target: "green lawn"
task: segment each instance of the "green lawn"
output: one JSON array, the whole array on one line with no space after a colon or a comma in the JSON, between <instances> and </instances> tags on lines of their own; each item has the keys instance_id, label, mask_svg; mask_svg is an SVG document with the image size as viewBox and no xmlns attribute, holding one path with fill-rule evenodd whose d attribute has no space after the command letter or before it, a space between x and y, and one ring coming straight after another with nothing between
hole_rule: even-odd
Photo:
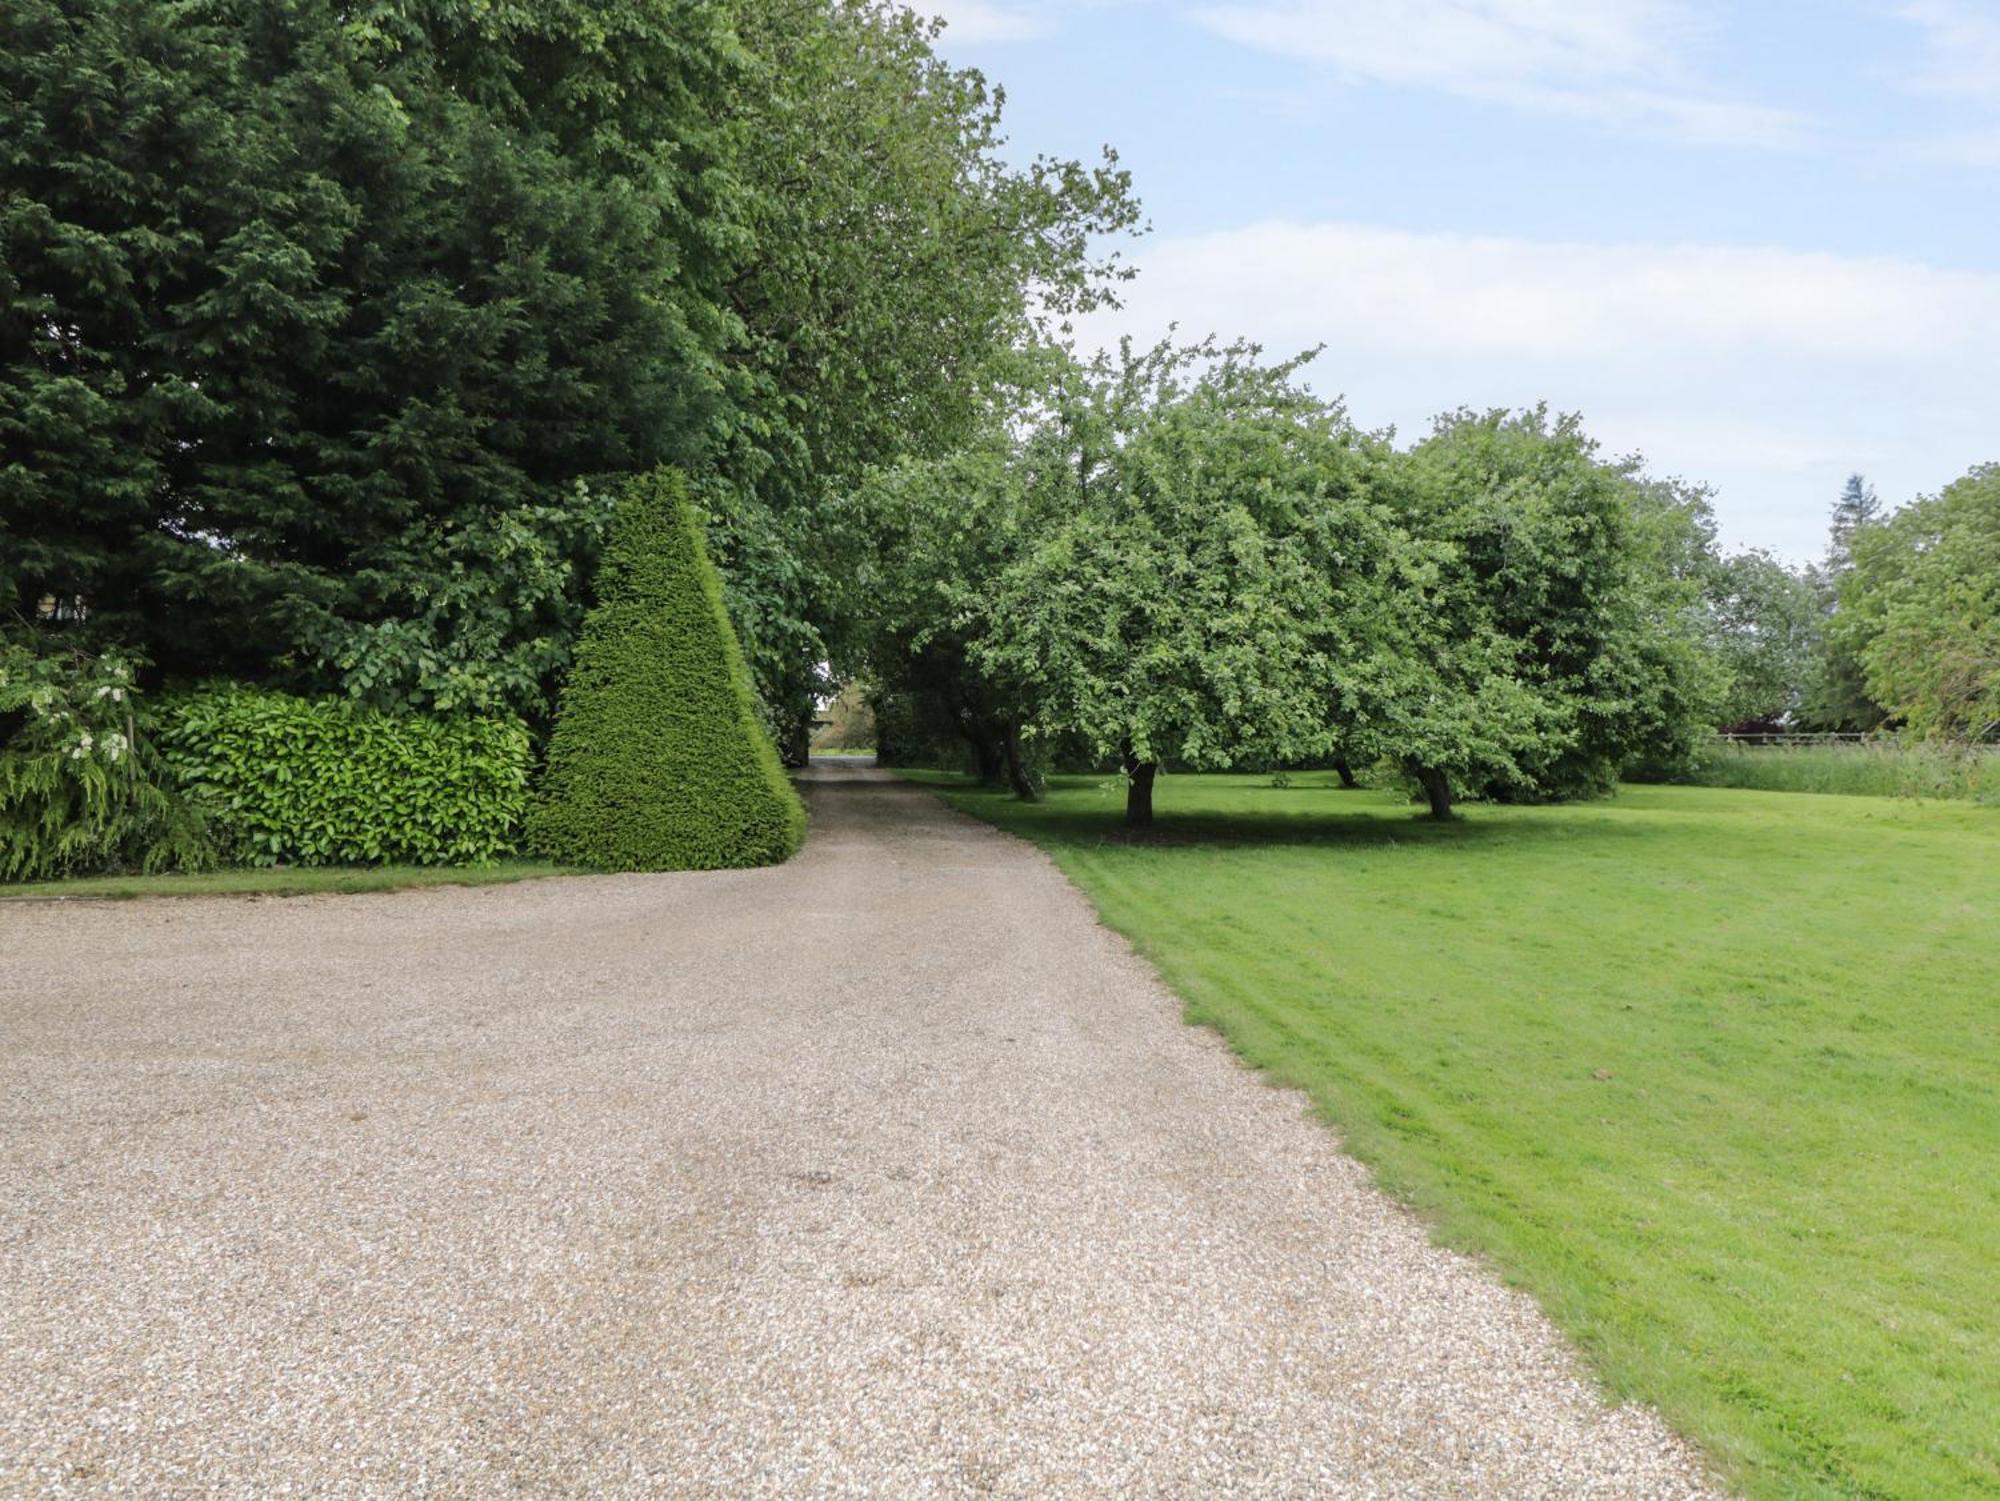
<instances>
[{"instance_id":1,"label":"green lawn","mask_svg":"<svg viewBox=\"0 0 2000 1501\"><path fill-rule=\"evenodd\" d=\"M148 876L105 876L16 885L0 885L0 901L71 899L121 900L165 896L352 894L444 885L485 885L577 873L556 865L514 859L486 867L407 866L234 868L207 873Z\"/></svg>"},{"instance_id":2,"label":"green lawn","mask_svg":"<svg viewBox=\"0 0 2000 1501\"><path fill-rule=\"evenodd\" d=\"M2000 810L1960 804L1667 787L1629 789L1613 802L1558 808L1472 808L1457 825L1432 825L1381 792L1339 792L1316 774L1279 789L1262 777L1176 776L1159 784L1160 827L1144 842L1123 836L1116 779L1060 778L1035 808L945 777L922 777L960 807L1038 842L1187 999L1190 1018L1218 1027L1245 1057L1307 1091L1386 1184L1432 1215L1442 1240L1486 1253L1576 1336L1614 1391L1651 1399L1752 1495L1928 1498L2000 1494Z\"/></svg>"}]
</instances>

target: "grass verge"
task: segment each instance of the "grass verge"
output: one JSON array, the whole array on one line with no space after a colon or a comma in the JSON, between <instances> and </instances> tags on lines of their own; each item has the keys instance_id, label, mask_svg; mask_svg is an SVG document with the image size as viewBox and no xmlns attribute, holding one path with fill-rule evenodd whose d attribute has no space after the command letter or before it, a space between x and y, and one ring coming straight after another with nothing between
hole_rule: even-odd
<instances>
[{"instance_id":1,"label":"grass verge","mask_svg":"<svg viewBox=\"0 0 2000 1501\"><path fill-rule=\"evenodd\" d=\"M128 900L157 897L229 896L288 896L327 893L351 894L448 885L479 886L579 873L558 865L526 861L504 861L489 867L447 867L419 866L238 868L195 874L90 877L0 887L0 901L89 899L94 900Z\"/></svg>"},{"instance_id":2,"label":"grass verge","mask_svg":"<svg viewBox=\"0 0 2000 1501\"><path fill-rule=\"evenodd\" d=\"M1431 1215L1441 1240L1485 1254L1571 1331L1616 1394L1648 1399L1706 1448L1730 1481L1759 1497L1935 1497L2000 1494L2000 999L1999 812L1975 806L1668 787L1634 788L1608 803L1545 808L1475 808L1457 825L1432 825L1380 792L1337 792L1325 778L1178 776L1161 783L1159 829L1144 840L1123 835L1116 780L1056 777L1043 805L1023 805L940 774L911 774L958 806L1041 845L1186 999L1190 1019L1217 1027L1247 1060L1308 1093L1385 1185Z\"/></svg>"}]
</instances>

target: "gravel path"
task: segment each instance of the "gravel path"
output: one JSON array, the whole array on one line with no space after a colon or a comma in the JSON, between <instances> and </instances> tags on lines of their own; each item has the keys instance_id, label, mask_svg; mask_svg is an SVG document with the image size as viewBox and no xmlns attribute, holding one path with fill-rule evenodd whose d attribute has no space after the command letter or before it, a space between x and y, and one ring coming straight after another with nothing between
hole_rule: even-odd
<instances>
[{"instance_id":1,"label":"gravel path","mask_svg":"<svg viewBox=\"0 0 2000 1501\"><path fill-rule=\"evenodd\" d=\"M27 1493L635 1494L705 1496L1689 1496L1707 1493L1696 1462L1646 1411L1603 1407L1544 1318L1471 1262L1435 1249L1290 1094L1263 1086L1199 1029L1040 855L872 771L825 768L807 778L815 825L805 854L784 869L714 875L593 878L375 896L0 906L0 1492Z\"/></svg>"}]
</instances>

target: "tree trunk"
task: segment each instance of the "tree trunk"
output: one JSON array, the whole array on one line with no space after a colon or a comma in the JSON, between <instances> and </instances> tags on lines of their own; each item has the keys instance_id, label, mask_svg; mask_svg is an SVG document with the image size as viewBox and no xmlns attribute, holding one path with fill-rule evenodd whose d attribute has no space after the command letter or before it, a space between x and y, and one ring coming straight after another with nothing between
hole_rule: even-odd
<instances>
[{"instance_id":1,"label":"tree trunk","mask_svg":"<svg viewBox=\"0 0 2000 1501\"><path fill-rule=\"evenodd\" d=\"M1436 819L1448 820L1453 817L1451 788L1448 775L1440 769L1429 767L1414 767L1413 772L1428 802L1431 816Z\"/></svg>"},{"instance_id":2,"label":"tree trunk","mask_svg":"<svg viewBox=\"0 0 2000 1501\"><path fill-rule=\"evenodd\" d=\"M1340 785L1343 789L1353 790L1359 786L1348 761L1344 757L1333 761L1333 768L1339 777Z\"/></svg>"},{"instance_id":3,"label":"tree trunk","mask_svg":"<svg viewBox=\"0 0 2000 1501\"><path fill-rule=\"evenodd\" d=\"M1038 800L1036 790L1025 769L1021 748L1019 720L1009 719L1006 724L1003 744L1007 776L1014 792L1019 799L1030 802Z\"/></svg>"},{"instance_id":4,"label":"tree trunk","mask_svg":"<svg viewBox=\"0 0 2000 1501\"><path fill-rule=\"evenodd\" d=\"M1153 789L1158 763L1139 761L1129 748L1124 757L1128 788L1125 822L1126 826L1136 828L1150 826L1153 820Z\"/></svg>"},{"instance_id":5,"label":"tree trunk","mask_svg":"<svg viewBox=\"0 0 2000 1501\"><path fill-rule=\"evenodd\" d=\"M1004 759L1000 749L993 740L982 734L972 731L966 731L966 737L972 749L977 779L982 786L997 786L1002 779Z\"/></svg>"},{"instance_id":6,"label":"tree trunk","mask_svg":"<svg viewBox=\"0 0 2000 1501\"><path fill-rule=\"evenodd\" d=\"M809 765L811 757L811 740L814 727L814 711L809 702L807 707L792 719L779 750L782 764L791 769L800 769Z\"/></svg>"}]
</instances>

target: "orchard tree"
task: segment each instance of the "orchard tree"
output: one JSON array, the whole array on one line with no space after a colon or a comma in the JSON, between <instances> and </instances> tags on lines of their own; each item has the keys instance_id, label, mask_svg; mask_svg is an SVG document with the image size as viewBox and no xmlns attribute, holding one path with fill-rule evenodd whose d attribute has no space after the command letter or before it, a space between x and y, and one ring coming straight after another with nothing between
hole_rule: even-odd
<instances>
[{"instance_id":1,"label":"orchard tree","mask_svg":"<svg viewBox=\"0 0 2000 1501\"><path fill-rule=\"evenodd\" d=\"M1713 719L1723 680L1700 642L1697 583L1685 575L1687 508L1699 505L1699 495L1664 500L1661 488L1641 483L1632 464L1603 463L1575 416L1553 418L1541 408L1519 413L1455 413L1414 450L1405 524L1437 572L1415 591L1408 608L1434 611L1449 670L1440 674L1438 701L1481 706L1429 725L1462 728L1455 764L1425 766L1439 741L1413 738L1414 751L1394 751L1439 812L1435 789L1455 780L1462 790L1507 800L1543 801L1604 793L1629 761L1642 756L1671 760L1685 755Z\"/></svg>"},{"instance_id":2,"label":"orchard tree","mask_svg":"<svg viewBox=\"0 0 2000 1501\"><path fill-rule=\"evenodd\" d=\"M1423 798L1434 818L1449 819L1460 791L1481 791L1497 778L1522 776L1522 760L1556 728L1543 699L1518 679L1518 647L1495 628L1491 604L1455 540L1427 534L1447 508L1438 496L1421 493L1437 473L1414 456L1381 446L1371 456L1367 485L1373 502L1396 524L1376 530L1375 547L1349 559L1358 565L1342 592L1342 611L1350 621L1371 622L1373 628L1353 629L1341 653L1345 670L1329 704L1336 743L1349 759L1393 764Z\"/></svg>"},{"instance_id":3,"label":"orchard tree","mask_svg":"<svg viewBox=\"0 0 2000 1501\"><path fill-rule=\"evenodd\" d=\"M1061 499L1052 527L1003 574L989 603L974 660L1002 680L1036 684L1038 730L1068 735L1126 771L1128 825L1152 822L1154 781L1161 764L1223 769L1245 758L1297 759L1323 753L1330 743L1326 705L1337 684L1327 625L1338 616L1340 543L1367 523L1355 437L1341 412L1302 393L1293 380L1299 363L1260 366L1254 348L1162 345L1140 356L1127 347L1073 372L1050 404L1040 446L1030 443L1029 487Z\"/></svg>"}]
</instances>

